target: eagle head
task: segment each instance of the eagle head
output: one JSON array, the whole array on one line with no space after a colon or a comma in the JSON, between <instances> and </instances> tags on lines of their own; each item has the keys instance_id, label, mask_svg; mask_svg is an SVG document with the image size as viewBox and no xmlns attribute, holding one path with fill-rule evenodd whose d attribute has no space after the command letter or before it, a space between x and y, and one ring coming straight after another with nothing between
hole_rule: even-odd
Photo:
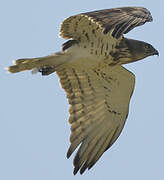
<instances>
[{"instance_id":1,"label":"eagle head","mask_svg":"<svg viewBox=\"0 0 164 180\"><path fill-rule=\"evenodd\" d=\"M124 38L124 45L127 46L128 51L131 61L132 62L140 60L145 58L149 56L156 55L160 56L159 55L159 52L150 44L143 41L136 40Z\"/></svg>"}]
</instances>

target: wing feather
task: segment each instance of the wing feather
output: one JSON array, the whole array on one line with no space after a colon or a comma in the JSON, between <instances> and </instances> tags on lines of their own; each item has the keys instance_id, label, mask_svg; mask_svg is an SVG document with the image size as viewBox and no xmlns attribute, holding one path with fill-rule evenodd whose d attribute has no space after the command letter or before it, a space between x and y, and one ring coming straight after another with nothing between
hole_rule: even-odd
<instances>
[{"instance_id":1,"label":"wing feather","mask_svg":"<svg viewBox=\"0 0 164 180\"><path fill-rule=\"evenodd\" d=\"M131 18L134 20L138 21L138 20L142 19L142 22L136 24L132 22L130 24L130 25L127 31L123 31L122 34L118 34L117 36L117 30L115 35L115 33L111 34L114 36L112 37L118 38L124 33L129 32L128 30L130 30L134 28L135 27L142 25L147 22L149 22L153 20L151 15L149 11L145 8L141 7L124 7L120 8L116 8L103 10L86 13L83 13L89 17L93 18L96 22L98 22L103 29L103 33L107 33L114 28L114 30L116 26L122 26L123 21L125 23L132 20L131 19ZM120 20L121 18L121 22Z\"/></svg>"},{"instance_id":2,"label":"wing feather","mask_svg":"<svg viewBox=\"0 0 164 180\"><path fill-rule=\"evenodd\" d=\"M91 152L89 154L87 161L85 161L85 162L82 166L80 170L80 173L83 174L86 169L90 166L90 164L94 163L94 162L96 158L99 159L103 153L105 148L110 140L109 135L112 132L105 131L100 137L96 139L96 143L94 147L93 147Z\"/></svg>"},{"instance_id":3,"label":"wing feather","mask_svg":"<svg viewBox=\"0 0 164 180\"><path fill-rule=\"evenodd\" d=\"M111 37L118 39L119 38L124 34L125 34L134 28L138 26L142 25L147 22L149 22L153 20L151 15L149 11L145 8L141 7L123 7L121 8L117 8L100 10L86 13L84 13L72 16L64 20L62 24L61 25L60 32L60 36L67 39L71 38L75 40L82 40L80 39L86 40L88 39L87 35L89 32L90 36L96 36L96 33L101 34L103 33L106 34L109 32L113 32Z\"/></svg>"},{"instance_id":4,"label":"wing feather","mask_svg":"<svg viewBox=\"0 0 164 180\"><path fill-rule=\"evenodd\" d=\"M87 168L90 169L98 160L102 155L113 143L119 135L124 125L128 112L128 108L131 95L133 91L134 85L134 75L121 66L103 66L103 68L98 68L97 73L96 70L89 69L83 70L77 67L76 69L71 67L64 68L58 69L57 73L60 79L61 85L65 89L70 106L69 112L70 114L69 122L71 126L70 145L67 154L68 159L79 145L80 145L74 159L74 174L76 174L80 169L80 173L83 173Z\"/></svg>"}]
</instances>

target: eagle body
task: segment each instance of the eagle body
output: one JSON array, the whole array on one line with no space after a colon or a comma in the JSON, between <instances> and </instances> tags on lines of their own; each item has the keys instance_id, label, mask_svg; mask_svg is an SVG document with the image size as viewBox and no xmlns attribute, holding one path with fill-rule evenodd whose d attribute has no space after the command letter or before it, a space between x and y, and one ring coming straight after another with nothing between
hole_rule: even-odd
<instances>
[{"instance_id":1,"label":"eagle body","mask_svg":"<svg viewBox=\"0 0 164 180\"><path fill-rule=\"evenodd\" d=\"M145 42L126 38L122 35L127 33L134 28L148 22L152 21L152 17L150 13L146 8L140 7L123 7L119 8L108 9L84 13L68 17L62 22L59 35L68 40L62 46L62 51L44 57L19 59L14 61L14 65L8 67L7 70L12 73L20 72L26 70L39 71L43 75L47 75L56 72L60 80L61 86L65 90L69 105L69 122L71 126L70 145L67 154L68 159L78 146L79 147L74 158L74 174L80 171L81 175L87 169L91 168L108 148L114 143L120 134L123 128L128 115L130 99L133 92L135 81L135 75L121 65L140 60L146 57L154 55L158 55L158 51L151 45Z\"/></svg>"}]
</instances>

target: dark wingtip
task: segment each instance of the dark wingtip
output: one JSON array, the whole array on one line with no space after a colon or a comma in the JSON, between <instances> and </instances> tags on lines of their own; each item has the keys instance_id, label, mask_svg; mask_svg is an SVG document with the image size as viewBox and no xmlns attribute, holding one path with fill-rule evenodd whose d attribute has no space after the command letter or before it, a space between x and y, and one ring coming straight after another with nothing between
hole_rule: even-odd
<instances>
[{"instance_id":1,"label":"dark wingtip","mask_svg":"<svg viewBox=\"0 0 164 180\"><path fill-rule=\"evenodd\" d=\"M88 170L89 170L93 167L95 163L94 162L92 163L88 166Z\"/></svg>"},{"instance_id":2,"label":"dark wingtip","mask_svg":"<svg viewBox=\"0 0 164 180\"><path fill-rule=\"evenodd\" d=\"M74 168L73 174L76 175L79 170L79 168L81 167L77 166Z\"/></svg>"},{"instance_id":3,"label":"dark wingtip","mask_svg":"<svg viewBox=\"0 0 164 180\"><path fill-rule=\"evenodd\" d=\"M69 159L70 155L71 157L72 151L69 149L67 152L67 156L66 154L67 159Z\"/></svg>"},{"instance_id":4,"label":"dark wingtip","mask_svg":"<svg viewBox=\"0 0 164 180\"><path fill-rule=\"evenodd\" d=\"M74 166L78 166L77 165L79 162L80 158L78 154L76 154L76 155L73 162Z\"/></svg>"},{"instance_id":5,"label":"dark wingtip","mask_svg":"<svg viewBox=\"0 0 164 180\"><path fill-rule=\"evenodd\" d=\"M146 9L148 13L149 17L148 15L148 22L152 22L153 20L153 18L149 10Z\"/></svg>"},{"instance_id":6,"label":"dark wingtip","mask_svg":"<svg viewBox=\"0 0 164 180\"><path fill-rule=\"evenodd\" d=\"M73 174L76 175L76 174L79 170L80 169L79 162L80 158L78 154L77 153L73 161L74 167L74 169Z\"/></svg>"},{"instance_id":7,"label":"dark wingtip","mask_svg":"<svg viewBox=\"0 0 164 180\"><path fill-rule=\"evenodd\" d=\"M85 163L80 170L80 172L81 176L85 171L87 169L88 165L89 164Z\"/></svg>"}]
</instances>

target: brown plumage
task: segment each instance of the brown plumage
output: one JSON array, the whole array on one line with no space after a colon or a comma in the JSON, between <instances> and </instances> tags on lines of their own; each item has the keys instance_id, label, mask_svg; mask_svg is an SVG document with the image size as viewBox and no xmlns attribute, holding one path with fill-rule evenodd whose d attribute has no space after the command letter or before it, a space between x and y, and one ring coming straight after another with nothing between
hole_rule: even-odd
<instances>
[{"instance_id":1,"label":"brown plumage","mask_svg":"<svg viewBox=\"0 0 164 180\"><path fill-rule=\"evenodd\" d=\"M98 160L102 155L117 139L121 132L128 114L130 100L134 87L135 77L132 73L125 69L122 65L128 63L136 61L152 55L158 55L158 51L151 45L145 42L124 38L123 34L127 33L134 28L152 20L152 16L148 10L142 7L124 7L122 8L118 8L95 11L72 16L64 20L60 29L60 36L69 40L63 44L61 52L55 53L45 57L29 59L20 59L15 61L13 66L8 67L8 71L12 73L28 70L36 70L42 73L42 75L48 75L55 71L60 78L60 82L66 93L70 105L69 112L70 113L69 122L71 126L70 145L67 154L68 159L79 145L79 148L74 159L74 175L80 170L81 175L86 169L90 169Z\"/></svg>"}]
</instances>

